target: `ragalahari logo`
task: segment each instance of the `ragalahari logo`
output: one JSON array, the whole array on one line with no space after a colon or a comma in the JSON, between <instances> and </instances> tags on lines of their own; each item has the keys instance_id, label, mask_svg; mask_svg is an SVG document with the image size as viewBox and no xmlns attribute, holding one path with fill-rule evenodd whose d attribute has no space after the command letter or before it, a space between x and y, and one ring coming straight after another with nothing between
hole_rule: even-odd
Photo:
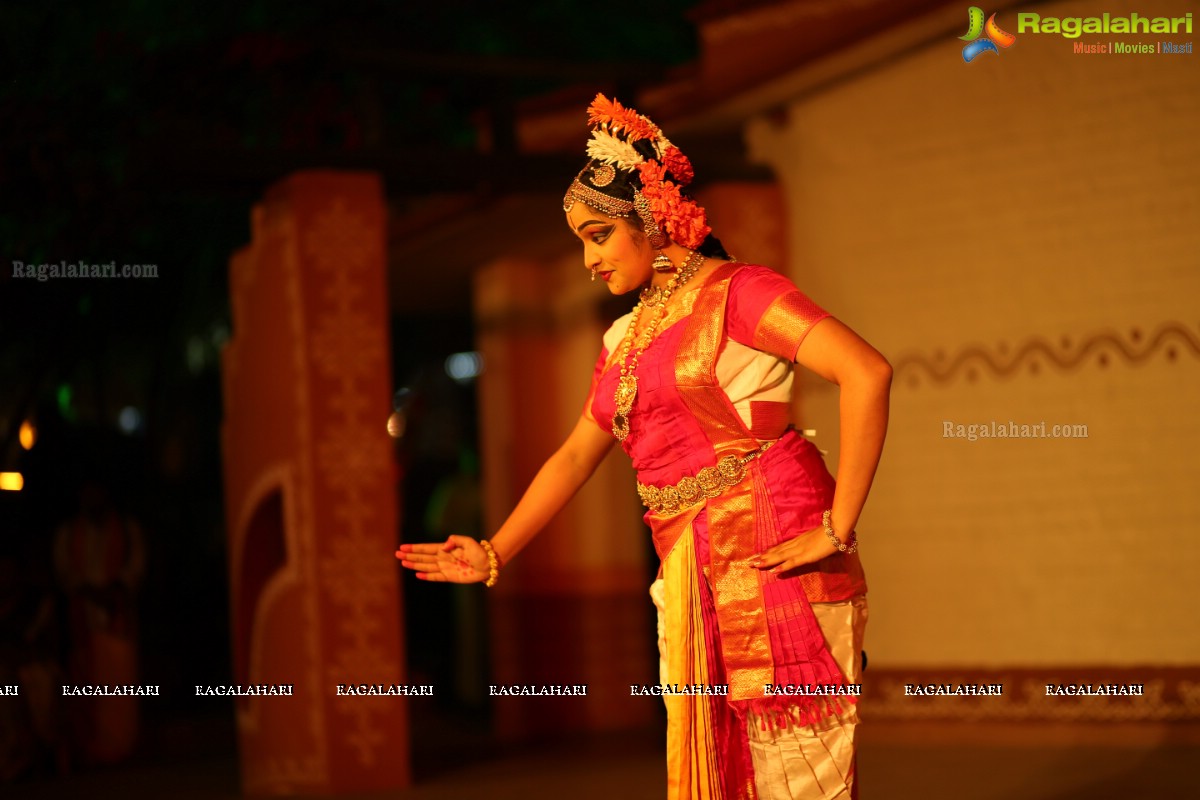
<instances>
[{"instance_id":1,"label":"ragalahari logo","mask_svg":"<svg viewBox=\"0 0 1200 800\"><path fill-rule=\"evenodd\" d=\"M1009 48L1017 38L1012 34L1000 29L993 13L984 23L984 13L981 8L973 6L968 9L969 28L967 33L959 38L964 41L970 42L963 48L963 57L965 62L969 63L977 56L984 52L1000 53L998 48Z\"/></svg>"}]
</instances>

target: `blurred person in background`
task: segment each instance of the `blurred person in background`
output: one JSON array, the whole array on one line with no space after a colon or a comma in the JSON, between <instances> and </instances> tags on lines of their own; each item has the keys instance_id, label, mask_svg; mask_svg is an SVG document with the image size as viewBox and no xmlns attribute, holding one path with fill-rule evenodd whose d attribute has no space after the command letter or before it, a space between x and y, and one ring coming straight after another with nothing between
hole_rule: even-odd
<instances>
[{"instance_id":1,"label":"blurred person in background","mask_svg":"<svg viewBox=\"0 0 1200 800\"><path fill-rule=\"evenodd\" d=\"M0 686L5 696L0 699L0 780L10 781L33 773L67 769L66 746L61 723L61 669L55 659L57 645L54 595L51 588L40 580L40 571L32 566L28 557L21 559L15 554L0 555Z\"/></svg>"},{"instance_id":2,"label":"blurred person in background","mask_svg":"<svg viewBox=\"0 0 1200 800\"><path fill-rule=\"evenodd\" d=\"M136 590L143 576L145 559L143 539L139 523L116 510L105 486L94 478L85 481L80 492L80 511L60 526L55 537L54 560L58 584L66 596L68 640L68 681L73 685L104 686L136 685L139 675L136 609ZM134 695L67 697L68 715L74 754L86 764L109 764L124 760L134 752L138 733L138 698Z\"/></svg>"}]
</instances>

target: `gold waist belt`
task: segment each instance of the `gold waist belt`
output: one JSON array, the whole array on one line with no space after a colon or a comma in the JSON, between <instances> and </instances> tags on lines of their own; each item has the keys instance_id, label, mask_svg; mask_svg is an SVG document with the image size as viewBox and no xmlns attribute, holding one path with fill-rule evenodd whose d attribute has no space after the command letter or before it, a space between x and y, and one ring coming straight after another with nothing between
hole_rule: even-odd
<instances>
[{"instance_id":1,"label":"gold waist belt","mask_svg":"<svg viewBox=\"0 0 1200 800\"><path fill-rule=\"evenodd\" d=\"M744 456L726 455L713 466L703 468L693 477L685 477L672 486L658 487L637 483L637 490L643 504L656 513L671 514L696 504L707 498L717 497L727 488L739 483L744 479L746 466L761 455L773 445L773 441L764 444L757 450Z\"/></svg>"}]
</instances>

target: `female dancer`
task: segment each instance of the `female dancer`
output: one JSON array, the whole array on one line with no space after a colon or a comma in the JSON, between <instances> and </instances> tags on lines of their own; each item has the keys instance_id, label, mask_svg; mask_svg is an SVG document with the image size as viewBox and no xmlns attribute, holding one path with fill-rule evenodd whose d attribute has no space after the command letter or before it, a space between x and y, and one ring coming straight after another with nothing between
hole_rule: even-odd
<instances>
[{"instance_id":1,"label":"female dancer","mask_svg":"<svg viewBox=\"0 0 1200 800\"><path fill-rule=\"evenodd\" d=\"M396 555L423 580L495 583L500 567L517 554L588 479L615 441L629 454L638 473L638 488L662 567L650 591L659 613L660 677L663 683L727 687L727 694L667 695L669 798L849 798L855 796L855 699L866 616L865 584L854 532L880 458L887 422L891 367L876 350L800 292L791 282L767 268L732 261L708 226L704 212L683 190L693 178L691 163L649 119L599 94L590 108L589 160L563 198L567 224L583 245L585 266L616 295L641 290L640 302L607 331L587 403L574 430L545 464L491 542L451 535L444 544L404 544ZM840 386L840 458L836 485L815 447L787 424L794 361Z\"/></svg>"}]
</instances>

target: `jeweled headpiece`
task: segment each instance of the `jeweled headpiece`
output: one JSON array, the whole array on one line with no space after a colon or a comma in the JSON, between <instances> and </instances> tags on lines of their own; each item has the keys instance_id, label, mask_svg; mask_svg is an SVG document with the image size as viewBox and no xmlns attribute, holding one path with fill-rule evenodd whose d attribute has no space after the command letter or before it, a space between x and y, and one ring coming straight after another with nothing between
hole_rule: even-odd
<instances>
[{"instance_id":1,"label":"jeweled headpiece","mask_svg":"<svg viewBox=\"0 0 1200 800\"><path fill-rule=\"evenodd\" d=\"M576 177L564 195L563 210L569 212L575 202L581 202L611 217L627 217L636 212L653 247L662 248L671 240L692 250L699 248L712 230L707 224L704 209L680 191L693 179L693 170L689 160L667 139L653 122L635 111L599 93L589 108L589 122L593 130L586 149L591 161ZM618 170L625 174L628 183L634 187L632 201L613 196L601 190L614 182Z\"/></svg>"}]
</instances>

